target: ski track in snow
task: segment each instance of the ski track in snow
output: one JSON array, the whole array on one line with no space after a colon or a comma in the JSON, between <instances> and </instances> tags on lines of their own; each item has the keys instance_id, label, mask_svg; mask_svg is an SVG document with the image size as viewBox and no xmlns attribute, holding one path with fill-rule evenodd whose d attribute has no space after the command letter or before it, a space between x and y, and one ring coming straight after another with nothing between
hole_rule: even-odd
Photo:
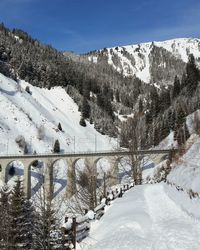
<instances>
[{"instance_id":1,"label":"ski track in snow","mask_svg":"<svg viewBox=\"0 0 200 250\"><path fill-rule=\"evenodd\" d=\"M117 199L106 212L105 216L98 222L94 222L88 239L84 240L80 245L80 249L89 250L130 250L134 249L139 250L200 250L200 222L191 217L173 202L167 195L164 190L164 184L155 184L153 185L145 185L136 187L127 192L122 199Z\"/></svg>"}]
</instances>

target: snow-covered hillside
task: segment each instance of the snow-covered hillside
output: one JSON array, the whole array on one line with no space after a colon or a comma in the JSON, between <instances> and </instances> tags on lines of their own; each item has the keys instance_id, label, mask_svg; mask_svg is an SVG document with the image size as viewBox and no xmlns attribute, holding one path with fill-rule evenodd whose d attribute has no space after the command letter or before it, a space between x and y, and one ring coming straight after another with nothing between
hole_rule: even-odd
<instances>
[{"instance_id":1,"label":"snow-covered hillside","mask_svg":"<svg viewBox=\"0 0 200 250\"><path fill-rule=\"evenodd\" d=\"M92 125L87 122L87 127L83 127L79 125L80 117L80 113L77 106L62 87L52 88L51 90L34 87L23 81L18 84L14 81L0 74L0 102L1 106L0 113L0 154L19 154L23 153L15 141L18 136L24 136L26 142L30 153L36 152L39 153L44 153L51 152L55 141L57 138L59 141L63 152L67 152L95 150L103 150L112 149L116 144L113 140L96 132L93 125ZM58 131L58 124L60 121L63 131ZM27 93L25 90L26 86L29 86L31 94Z\"/></svg>"},{"instance_id":2,"label":"snow-covered hillside","mask_svg":"<svg viewBox=\"0 0 200 250\"><path fill-rule=\"evenodd\" d=\"M154 46L164 49L170 53L176 58L182 60L185 64L188 60L188 55L192 53L196 59L200 58L200 39L184 38L180 38L178 39L174 39L161 42L155 42L143 43L135 45L121 46L100 50L88 56L89 61L96 63L101 57L106 57L109 64L113 66L113 68L122 73L126 76L136 75L138 78L147 83L151 82L151 74L150 69L152 60L150 55L152 51ZM159 67L166 67L166 63L164 61L163 65L156 65Z\"/></svg>"},{"instance_id":3,"label":"snow-covered hillside","mask_svg":"<svg viewBox=\"0 0 200 250\"><path fill-rule=\"evenodd\" d=\"M29 155L35 152L38 154L52 152L55 140L59 140L62 152L80 152L100 150L113 150L117 145L116 141L97 132L92 125L87 122L87 126L83 127L79 125L81 115L77 106L62 87L51 88L51 90L38 88L31 85L23 81L18 83L0 74L0 155L11 154L24 154L24 147L20 147L16 142L16 138L23 136L28 149ZM67 183L67 166L65 161L61 160L55 163L54 168L56 175L54 178L54 191L55 205L60 208L59 216L64 219L63 213L66 213L67 206L61 202L66 193ZM42 187L46 165L41 168L31 168L31 188L32 198L37 200L38 194ZM11 189L17 176L24 176L24 167L20 161L16 161L10 164L15 167L15 176L8 175L8 184ZM77 164L81 166L85 166L82 159ZM60 123L63 131L58 130L58 123ZM30 94L25 90L29 86ZM0 186L4 184L0 182ZM107 163L101 163L105 165Z\"/></svg>"}]
</instances>

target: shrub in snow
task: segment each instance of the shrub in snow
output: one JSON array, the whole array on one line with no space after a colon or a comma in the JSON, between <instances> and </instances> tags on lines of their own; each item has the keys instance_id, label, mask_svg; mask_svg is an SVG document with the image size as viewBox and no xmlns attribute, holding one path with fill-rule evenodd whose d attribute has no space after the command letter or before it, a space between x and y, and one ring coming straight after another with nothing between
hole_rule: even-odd
<instances>
[{"instance_id":1,"label":"shrub in snow","mask_svg":"<svg viewBox=\"0 0 200 250\"><path fill-rule=\"evenodd\" d=\"M21 135L17 136L17 138L15 140L19 147L24 149L26 144L26 142L24 136Z\"/></svg>"},{"instance_id":2,"label":"shrub in snow","mask_svg":"<svg viewBox=\"0 0 200 250\"><path fill-rule=\"evenodd\" d=\"M25 144L24 149L24 154L28 154L29 153L28 146L29 145Z\"/></svg>"},{"instance_id":3,"label":"shrub in snow","mask_svg":"<svg viewBox=\"0 0 200 250\"><path fill-rule=\"evenodd\" d=\"M154 176L155 183L156 182L166 181L167 176L169 173L171 169L170 166L164 165L164 164L159 168L158 168Z\"/></svg>"},{"instance_id":4,"label":"shrub in snow","mask_svg":"<svg viewBox=\"0 0 200 250\"><path fill-rule=\"evenodd\" d=\"M82 117L79 123L81 126L86 127L86 123L83 117Z\"/></svg>"},{"instance_id":5,"label":"shrub in snow","mask_svg":"<svg viewBox=\"0 0 200 250\"><path fill-rule=\"evenodd\" d=\"M43 125L40 125L38 129L38 138L39 140L43 140L45 136L45 130Z\"/></svg>"},{"instance_id":6,"label":"shrub in snow","mask_svg":"<svg viewBox=\"0 0 200 250\"><path fill-rule=\"evenodd\" d=\"M167 177L171 170L171 167L170 162L171 161L167 160L165 161L155 169L154 174L152 178L149 176L146 177L146 183L150 183L150 184L154 183L158 183L162 181L166 182Z\"/></svg>"},{"instance_id":7,"label":"shrub in snow","mask_svg":"<svg viewBox=\"0 0 200 250\"><path fill-rule=\"evenodd\" d=\"M25 91L31 95L33 93L30 91L30 87L28 86L26 86Z\"/></svg>"}]
</instances>

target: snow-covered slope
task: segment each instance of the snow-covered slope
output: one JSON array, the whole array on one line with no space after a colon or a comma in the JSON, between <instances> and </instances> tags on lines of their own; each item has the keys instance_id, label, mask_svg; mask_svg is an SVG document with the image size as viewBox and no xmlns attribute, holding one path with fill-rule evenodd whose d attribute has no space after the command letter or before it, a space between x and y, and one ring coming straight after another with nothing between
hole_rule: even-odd
<instances>
[{"instance_id":1,"label":"snow-covered slope","mask_svg":"<svg viewBox=\"0 0 200 250\"><path fill-rule=\"evenodd\" d=\"M87 123L87 127L83 127L79 125L80 117L80 113L77 106L74 102L68 95L64 89L60 87L54 88L50 90L34 87L23 81L18 84L14 81L0 74L0 147L0 154L18 154L23 153L14 140L20 135L24 136L25 140L28 145L28 149L30 153L36 152L39 153L51 152L56 139L60 141L61 149L65 152L83 151L94 150L103 150L112 149L116 143L109 138L98 133L91 124ZM60 121L63 131L59 131L57 127ZM25 89L28 85L32 94L27 93Z\"/></svg>"},{"instance_id":2,"label":"snow-covered slope","mask_svg":"<svg viewBox=\"0 0 200 250\"><path fill-rule=\"evenodd\" d=\"M188 55L192 53L196 59L200 58L200 39L184 38L180 38L178 39L174 39L161 42L157 42L143 43L135 45L122 46L116 47L100 50L90 54L88 57L89 61L96 63L103 58L119 72L123 73L125 77L135 75L143 81L149 83L152 79L151 73L152 61L152 52L155 47L161 48L165 50L171 54L175 59L180 60L185 64L188 60ZM161 67L165 68L167 63L166 61L158 63L157 67ZM155 57L160 57L161 55L159 54ZM169 55L165 56L168 57Z\"/></svg>"},{"instance_id":3,"label":"snow-covered slope","mask_svg":"<svg viewBox=\"0 0 200 250\"><path fill-rule=\"evenodd\" d=\"M200 242L200 222L195 220L186 213L169 198L165 192L164 188L167 184L160 184L137 186L125 193L124 197L116 200L108 209L100 221L95 222L88 238L80 244L80 249L91 250L98 250L102 249L111 250L131 250L135 249L140 250L148 250L152 249L157 250L164 250L168 249L173 250L198 250Z\"/></svg>"}]
</instances>

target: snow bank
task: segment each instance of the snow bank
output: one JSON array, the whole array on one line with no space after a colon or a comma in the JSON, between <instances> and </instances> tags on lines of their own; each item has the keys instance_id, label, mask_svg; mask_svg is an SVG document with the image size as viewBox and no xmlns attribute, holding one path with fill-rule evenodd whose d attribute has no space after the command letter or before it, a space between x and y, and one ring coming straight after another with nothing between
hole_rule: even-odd
<instances>
[{"instance_id":1,"label":"snow bank","mask_svg":"<svg viewBox=\"0 0 200 250\"><path fill-rule=\"evenodd\" d=\"M105 214L100 221L93 224L88 238L86 239L80 244L79 249L90 250L100 250L104 249L109 250L148 250L152 249L157 250L164 250L168 249L173 250L186 250L190 249L195 250L199 250L200 238L200 223L196 221L183 211L165 193L164 184L160 182L160 184L135 186L123 196L123 199L117 199Z\"/></svg>"},{"instance_id":2,"label":"snow bank","mask_svg":"<svg viewBox=\"0 0 200 250\"><path fill-rule=\"evenodd\" d=\"M167 178L168 181L177 185L185 189L186 190L190 190L191 188L194 192L198 192L200 194L200 143L200 139L199 137L187 152L180 160L178 164L175 165L170 173Z\"/></svg>"},{"instance_id":3,"label":"snow bank","mask_svg":"<svg viewBox=\"0 0 200 250\"><path fill-rule=\"evenodd\" d=\"M190 199L189 196L189 194L185 191L179 191L173 186L166 184L165 187L165 191L170 198L184 211L188 214L196 219L200 219L200 208L199 210L200 204L200 198L194 198Z\"/></svg>"},{"instance_id":4,"label":"snow bank","mask_svg":"<svg viewBox=\"0 0 200 250\"><path fill-rule=\"evenodd\" d=\"M193 145L189 149L185 155L180 159L178 163L173 163L173 168L170 173L167 177L167 182L171 184L166 186L166 190L168 194L176 203L180 205L182 209L186 211L195 217L200 219L200 209L199 211L200 203L200 137L196 138L193 134L190 139L193 141ZM179 191L176 189L180 189Z\"/></svg>"}]
</instances>

